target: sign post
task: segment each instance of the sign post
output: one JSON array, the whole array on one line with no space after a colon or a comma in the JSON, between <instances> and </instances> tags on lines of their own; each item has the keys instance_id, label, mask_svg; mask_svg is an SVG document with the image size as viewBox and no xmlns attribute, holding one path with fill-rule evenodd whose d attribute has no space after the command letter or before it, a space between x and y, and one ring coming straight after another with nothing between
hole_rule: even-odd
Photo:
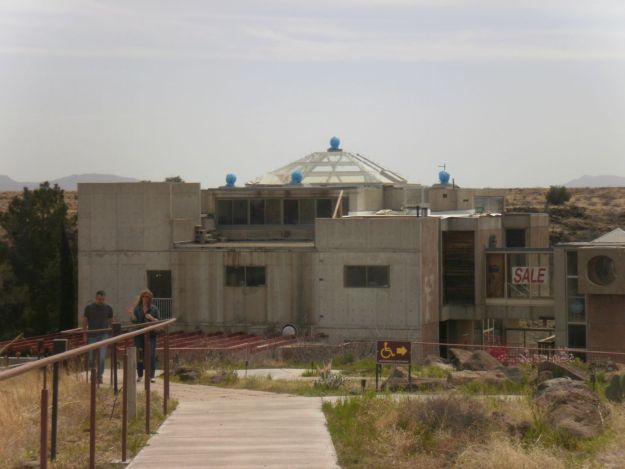
<instances>
[{"instance_id":1,"label":"sign post","mask_svg":"<svg viewBox=\"0 0 625 469\"><path fill-rule=\"evenodd\" d=\"M378 383L381 376L382 365L389 364L395 364L393 365L403 364L408 365L408 376L409 388L411 385L411 341L385 341L377 341L376 354L376 392L379 388Z\"/></svg>"}]
</instances>

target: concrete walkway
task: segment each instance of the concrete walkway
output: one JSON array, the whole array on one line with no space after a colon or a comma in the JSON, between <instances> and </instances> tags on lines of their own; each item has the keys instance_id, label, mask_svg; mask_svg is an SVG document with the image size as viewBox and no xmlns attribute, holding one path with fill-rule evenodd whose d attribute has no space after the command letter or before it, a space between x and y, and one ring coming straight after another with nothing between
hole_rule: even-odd
<instances>
[{"instance_id":1,"label":"concrete walkway","mask_svg":"<svg viewBox=\"0 0 625 469\"><path fill-rule=\"evenodd\" d=\"M336 455L321 408L321 399L243 390L235 390L199 385L171 384L171 393L179 402L178 407L134 459L128 467L132 469L189 468L312 468L327 469L337 468Z\"/></svg>"}]
</instances>

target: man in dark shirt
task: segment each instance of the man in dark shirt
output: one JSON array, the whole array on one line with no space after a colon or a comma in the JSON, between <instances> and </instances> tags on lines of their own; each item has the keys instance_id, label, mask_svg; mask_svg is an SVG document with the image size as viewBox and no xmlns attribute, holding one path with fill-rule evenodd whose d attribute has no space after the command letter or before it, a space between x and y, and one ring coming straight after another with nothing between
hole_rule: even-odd
<instances>
[{"instance_id":1,"label":"man in dark shirt","mask_svg":"<svg viewBox=\"0 0 625 469\"><path fill-rule=\"evenodd\" d=\"M110 328L113 316L113 311L111 306L105 303L105 292L101 290L96 292L95 301L89 304L85 307L82 325L83 329L87 334L87 330L97 330ZM98 381L101 384L105 365L106 353L106 347L102 347L99 350ZM88 332L88 342L89 344L103 340L108 337L108 333L103 331L97 332ZM91 350L89 353L89 366L91 369L94 365L94 354Z\"/></svg>"}]
</instances>

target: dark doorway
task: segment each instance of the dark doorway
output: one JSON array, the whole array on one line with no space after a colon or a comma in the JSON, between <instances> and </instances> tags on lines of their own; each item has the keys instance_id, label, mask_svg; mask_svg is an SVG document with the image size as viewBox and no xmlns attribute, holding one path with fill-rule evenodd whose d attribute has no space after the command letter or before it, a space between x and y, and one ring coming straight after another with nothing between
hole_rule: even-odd
<instances>
[{"instance_id":1,"label":"dark doorway","mask_svg":"<svg viewBox=\"0 0 625 469\"><path fill-rule=\"evenodd\" d=\"M148 288L153 294L155 298L171 298L172 296L171 271L167 270L160 270L158 271L147 271Z\"/></svg>"}]
</instances>

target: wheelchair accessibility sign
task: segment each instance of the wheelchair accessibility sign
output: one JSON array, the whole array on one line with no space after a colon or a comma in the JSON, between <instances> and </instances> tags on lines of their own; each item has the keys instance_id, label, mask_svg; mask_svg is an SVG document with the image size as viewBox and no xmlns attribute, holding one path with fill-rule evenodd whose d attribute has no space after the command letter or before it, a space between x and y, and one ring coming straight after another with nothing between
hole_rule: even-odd
<instances>
[{"instance_id":1,"label":"wheelchair accessibility sign","mask_svg":"<svg viewBox=\"0 0 625 469\"><path fill-rule=\"evenodd\" d=\"M377 347L376 364L410 364L411 360L411 341L377 341Z\"/></svg>"}]
</instances>

